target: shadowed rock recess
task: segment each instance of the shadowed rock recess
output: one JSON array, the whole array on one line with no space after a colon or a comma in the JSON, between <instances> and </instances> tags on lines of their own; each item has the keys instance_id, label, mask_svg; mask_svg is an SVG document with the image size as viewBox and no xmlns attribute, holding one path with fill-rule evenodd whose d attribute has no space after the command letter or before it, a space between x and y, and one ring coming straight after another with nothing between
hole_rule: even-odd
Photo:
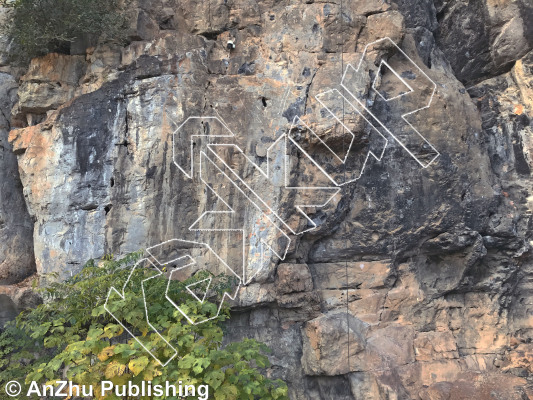
<instances>
[{"instance_id":1,"label":"shadowed rock recess","mask_svg":"<svg viewBox=\"0 0 533 400\"><path fill-rule=\"evenodd\" d=\"M370 157L359 180L344 186L331 204L308 211L318 228L292 238L288 254L282 262L275 257L240 293L226 328L226 342L252 336L273 348L268 376L287 380L291 399L424 399L533 399L533 221L533 4L528 0L347 0L343 1L141 0L130 7L132 21L129 45L100 44L72 55L52 54L33 60L23 75L9 65L4 53L0 58L0 323L20 309L35 303L27 284L29 275L56 272L64 278L79 270L86 260L109 254L126 254L174 238L216 241L229 262L238 263L239 254L225 233L193 233L187 229L209 206L205 185L187 177L173 163L172 133L177 125L191 116L219 116L236 136L231 139L254 162L263 168L272 157L266 150L299 118L308 126L298 131L303 146L327 164L331 158L322 143L338 151L347 147L339 122L328 117L315 96L332 89L339 89L344 69L350 64L357 66L367 43L389 36L437 86L431 106L409 120L441 155L425 169L391 135L384 133L388 143L380 162ZM392 123L403 102L389 104L370 94L371 75L363 75L360 96L379 118ZM301 150L290 154L290 164L298 166L290 179L299 186L321 186L323 175L305 160ZM351 114L344 123L354 132L353 157L365 157L371 135L362 118ZM390 45L371 52L368 63L384 56L408 83L415 73ZM244 224L254 224L249 202L229 185L224 194ZM292 213L296 200L282 191L274 191L270 201L280 213ZM247 162L229 150L224 156L231 165L261 187ZM393 74L383 70L379 92L391 97ZM344 168L332 162L325 167L331 176L344 177ZM305 226L308 220L293 220L295 226Z\"/></svg>"}]
</instances>

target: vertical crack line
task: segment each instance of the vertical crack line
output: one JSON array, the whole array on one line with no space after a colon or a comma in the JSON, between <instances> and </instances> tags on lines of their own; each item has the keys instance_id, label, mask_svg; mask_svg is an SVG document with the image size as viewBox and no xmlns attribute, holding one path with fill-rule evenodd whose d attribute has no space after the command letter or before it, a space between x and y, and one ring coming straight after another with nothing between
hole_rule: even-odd
<instances>
[{"instance_id":1,"label":"vertical crack line","mask_svg":"<svg viewBox=\"0 0 533 400\"><path fill-rule=\"evenodd\" d=\"M346 228L343 236L345 236L344 244L345 242L345 266L346 288L346 320L347 328L346 326L347 338L347 372L350 373L350 339L349 316L349 303L348 264L347 251L348 249L347 236ZM344 179L343 184L343 196L345 196L347 191L346 184L346 163L348 156L345 152L345 138L346 134L345 121L345 100L343 96L342 101L342 143L343 153L346 157L343 164L343 175ZM340 76L342 81L344 70L344 47L343 10L343 0L340 0L340 32L341 66L341 72ZM345 227L347 228L346 216L345 218Z\"/></svg>"},{"instance_id":2,"label":"vertical crack line","mask_svg":"<svg viewBox=\"0 0 533 400\"><path fill-rule=\"evenodd\" d=\"M211 20L211 0L208 0L208 31L211 31L212 27Z\"/></svg>"}]
</instances>

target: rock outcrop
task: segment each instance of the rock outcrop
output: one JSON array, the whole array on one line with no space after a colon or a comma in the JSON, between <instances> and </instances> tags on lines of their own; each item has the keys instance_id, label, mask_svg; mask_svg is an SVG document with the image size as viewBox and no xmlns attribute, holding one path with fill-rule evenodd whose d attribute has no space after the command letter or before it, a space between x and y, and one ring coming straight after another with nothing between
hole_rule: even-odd
<instances>
[{"instance_id":1,"label":"rock outcrop","mask_svg":"<svg viewBox=\"0 0 533 400\"><path fill-rule=\"evenodd\" d=\"M227 328L226 341L253 336L272 347L270 376L287 379L292 399L522 399L532 397L533 281L532 239L533 97L533 6L525 0L435 1L261 2L242 0L218 2L154 0L140 1L132 16L132 42L124 47L103 43L88 49L85 55L50 55L34 60L16 85L12 77L0 74L0 144L4 154L0 161L0 285L21 282L36 270L40 275L57 271L63 278L79 270L87 259L128 253L175 238L210 242L232 266L243 257L229 233L189 230L204 212L227 210L228 203L237 215L217 222L229 230L237 225L256 226L264 222L245 196L214 173L206 178L219 196L212 195L197 177L190 179L173 162L173 133L189 116L218 117L235 136L227 143L238 145L248 159L236 151L220 151L220 158L287 219L292 230L317 226L302 235L293 235L284 260L272 256L248 286L242 287ZM291 184L313 188L352 178L327 206L308 209L309 221L293 211L300 200L283 190L283 179L268 184L249 163L263 168L294 166ZM333 113L343 109L342 120L333 119L318 100L331 89L351 100L350 89L378 118L399 131L375 133L341 96L329 98ZM343 87L340 83L348 65L358 66L366 45L387 36L408 58L384 41L366 54L364 72ZM289 129L300 147L281 161L268 151ZM412 133L400 117L431 94L432 104L408 119L426 141ZM403 80L384 67L375 92L371 80L383 57ZM354 152L349 164L336 163L325 146L334 152ZM421 95L404 101L385 101L408 92L401 82ZM323 170L307 160L306 151L322 161ZM341 121L355 134L350 148ZM199 139L194 145L203 150L208 145ZM426 88L417 86L427 75ZM10 128L9 144L2 139ZM256 254L248 247L248 261ZM374 151L384 146L381 158Z\"/></svg>"},{"instance_id":2,"label":"rock outcrop","mask_svg":"<svg viewBox=\"0 0 533 400\"><path fill-rule=\"evenodd\" d=\"M10 128L10 113L17 96L17 84L13 77L4 73L0 73L0 285L12 284L22 281L35 272L35 264L33 254L32 230L33 224L27 211L22 192L22 187L19 176L16 157L8 140L8 135Z\"/></svg>"},{"instance_id":3,"label":"rock outcrop","mask_svg":"<svg viewBox=\"0 0 533 400\"><path fill-rule=\"evenodd\" d=\"M23 195L16 156L8 139L8 135L11 128L10 119L11 110L17 99L18 86L15 80L11 75L0 72L0 328L6 320L11 319L27 306L36 304L33 302L28 303L24 300L27 296L34 297L29 288L30 281L29 277L36 272L33 244L33 222L27 210Z\"/></svg>"}]
</instances>

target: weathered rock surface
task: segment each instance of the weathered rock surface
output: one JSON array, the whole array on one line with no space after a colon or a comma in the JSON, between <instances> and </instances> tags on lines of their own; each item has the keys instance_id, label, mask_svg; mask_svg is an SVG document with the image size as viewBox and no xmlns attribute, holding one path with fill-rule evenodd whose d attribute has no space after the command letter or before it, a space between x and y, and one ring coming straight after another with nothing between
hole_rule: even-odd
<instances>
[{"instance_id":1,"label":"weathered rock surface","mask_svg":"<svg viewBox=\"0 0 533 400\"><path fill-rule=\"evenodd\" d=\"M521 58L533 48L533 32L531 22L533 15L533 4L527 0L505 1L482 1L473 3L468 1L458 0L437 0L436 3L438 27L435 32L438 45L444 53L452 66L458 79L466 84L476 83L488 77L493 77L509 70L517 60Z\"/></svg>"},{"instance_id":2,"label":"weathered rock surface","mask_svg":"<svg viewBox=\"0 0 533 400\"><path fill-rule=\"evenodd\" d=\"M35 263L33 255L32 229L33 225L27 210L22 193L22 187L19 176L16 157L13 153L12 147L8 140L8 133L10 129L10 111L16 101L17 91L17 84L13 77L4 73L0 73L0 285L13 284L21 281L35 272Z\"/></svg>"},{"instance_id":3,"label":"weathered rock surface","mask_svg":"<svg viewBox=\"0 0 533 400\"><path fill-rule=\"evenodd\" d=\"M206 221L225 229L260 225L260 216L243 194L223 182L220 174L205 175L224 200L211 195L197 177L190 179L173 163L173 151L186 153L188 146L174 147L171 134L190 116L219 116L236 136L227 142L238 145L251 161L262 167L287 165L267 152L298 116L304 124L292 131L302 148L289 154L288 164L294 167L291 184L312 187L331 184L320 169L305 160L303 150L318 155L331 179L340 180L363 174L358 180L345 186L327 207L316 207L308 214L316 229L300 235L292 235L285 260L272 256L250 284L242 288L227 328L226 341L252 336L272 346L270 376L287 379L292 399L524 399L532 396L533 284L532 238L533 96L532 7L528 1L373 1L325 2L216 2L156 0L140 2L133 12L131 43L122 49L106 43L87 49L86 55L51 55L35 60L19 81L18 102L13 108L8 157L17 156L25 203L35 225L25 215L23 200L6 200L5 195L21 196L12 173L1 175L0 232L11 236L0 241L0 267L5 241L18 237L25 250L11 253L30 262L18 262L16 283L32 272L32 244L38 273L58 272L65 278L88 259L138 250L174 237L210 243L237 270L243 255L229 232L189 231L189 227L205 212L227 210L228 203L239 215ZM376 144L371 128L338 97L331 108L345 110L346 123L354 133L353 157L345 170L321 144L340 152L349 148L341 124L328 114L316 97L333 88L349 97L340 85L347 64L358 65L366 44L389 36L422 71L415 69L389 42L368 52L364 72L354 82L359 96L379 118L399 130L384 134L388 142L381 160L365 156ZM424 73L437 87L431 106L409 120L440 154L430 165L423 163L435 155L427 147L409 144L409 128L395 118L417 104L417 97L395 102L387 100L406 91L392 73L383 69L376 96L370 78L383 56L413 87ZM296 231L312 224L293 211L300 200L283 190L283 179L274 173L271 185L237 152L227 150L220 156L283 216L297 215L286 224ZM1 99L13 99L15 84L8 76L2 86ZM18 208L16 220L6 218L5 208L14 203ZM257 256L250 245L245 258L253 261ZM417 90L424 99L432 92L429 88ZM198 138L197 149L207 144Z\"/></svg>"},{"instance_id":4,"label":"weathered rock surface","mask_svg":"<svg viewBox=\"0 0 533 400\"><path fill-rule=\"evenodd\" d=\"M0 285L0 300L2 307L0 307L0 329L5 322L14 318L19 313L24 310L33 308L42 303L42 299L37 292L33 290L34 281L36 277L32 276L14 285Z\"/></svg>"},{"instance_id":5,"label":"weathered rock surface","mask_svg":"<svg viewBox=\"0 0 533 400\"><path fill-rule=\"evenodd\" d=\"M23 195L23 189L20 180L16 157L8 140L8 135L11 128L10 121L10 112L17 99L17 83L11 75L0 72L0 329L7 320L11 319L22 310L36 303L23 300L38 297L25 285L13 285L24 281L28 277L36 272L33 244L33 223L27 210ZM22 291L29 291L25 296Z\"/></svg>"}]
</instances>

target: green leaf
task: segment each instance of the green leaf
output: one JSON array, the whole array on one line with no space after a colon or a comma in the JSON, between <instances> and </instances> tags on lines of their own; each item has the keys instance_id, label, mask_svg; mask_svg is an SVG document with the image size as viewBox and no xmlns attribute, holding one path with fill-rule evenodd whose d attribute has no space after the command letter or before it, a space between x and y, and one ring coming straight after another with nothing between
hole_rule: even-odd
<instances>
[{"instance_id":1,"label":"green leaf","mask_svg":"<svg viewBox=\"0 0 533 400\"><path fill-rule=\"evenodd\" d=\"M197 384L204 382L212 388L214 399L288 399L286 385L281 381L268 380L258 368L268 365L267 347L254 340L247 339L222 346L223 332L221 325L223 318L217 318L199 325L191 325L162 295L168 283L165 277L154 278L150 287L150 308L159 336L147 324L141 282L153 273L142 270L131 271L131 259L127 261L107 260L102 268L91 262L66 282L56 282L48 287L51 298L43 304L18 316L15 324L8 325L0 335L0 382L23 379L40 381L55 379L64 374L76 383L97 386L103 376L117 383L132 380L137 384L147 379L157 384L182 381ZM174 355L173 351L160 337L171 338L171 343L179 352L180 357L163 368L150 356L139 342L123 333L121 325L114 322L103 306L109 292L109 287L117 282L124 282L129 279L125 299L116 299L109 303L119 311L114 315L139 336L145 329L148 335L138 338L162 360ZM192 318L203 316L209 310L216 310L216 306L187 301L185 308ZM184 282L174 281L172 292L177 299L186 298ZM200 277L191 277L186 284L192 283ZM229 315L229 307L223 309L224 315ZM93 312L85 312L88 307Z\"/></svg>"},{"instance_id":2,"label":"green leaf","mask_svg":"<svg viewBox=\"0 0 533 400\"><path fill-rule=\"evenodd\" d=\"M145 355L141 357L130 361L128 365L129 369L135 374L133 375L138 375L145 369L149 362L149 360Z\"/></svg>"},{"instance_id":3,"label":"green leaf","mask_svg":"<svg viewBox=\"0 0 533 400\"><path fill-rule=\"evenodd\" d=\"M104 332L103 329L99 328L91 328L88 333L87 336L87 340L94 340L99 338L102 334Z\"/></svg>"},{"instance_id":4,"label":"green leaf","mask_svg":"<svg viewBox=\"0 0 533 400\"><path fill-rule=\"evenodd\" d=\"M123 374L126 368L126 365L122 364L117 361L113 361L107 365L105 372L105 377L108 379L112 378L116 376L119 376Z\"/></svg>"},{"instance_id":5,"label":"green leaf","mask_svg":"<svg viewBox=\"0 0 533 400\"><path fill-rule=\"evenodd\" d=\"M219 389L215 391L214 395L216 400L233 400L237 399L238 393L238 388L234 385L229 384L227 385L220 386Z\"/></svg>"},{"instance_id":6,"label":"green leaf","mask_svg":"<svg viewBox=\"0 0 533 400\"><path fill-rule=\"evenodd\" d=\"M116 336L120 336L123 332L124 330L122 326L117 324L108 324L104 329L104 336L108 338L112 338Z\"/></svg>"},{"instance_id":7,"label":"green leaf","mask_svg":"<svg viewBox=\"0 0 533 400\"><path fill-rule=\"evenodd\" d=\"M187 354L180 360L179 361L179 367L183 369L188 369L192 368L195 362L195 358L193 355L189 354Z\"/></svg>"},{"instance_id":8,"label":"green leaf","mask_svg":"<svg viewBox=\"0 0 533 400\"><path fill-rule=\"evenodd\" d=\"M206 374L204 379L206 383L212 387L214 389L216 389L221 386L222 382L223 382L225 377L225 373L221 370L216 370L210 372Z\"/></svg>"},{"instance_id":9,"label":"green leaf","mask_svg":"<svg viewBox=\"0 0 533 400\"><path fill-rule=\"evenodd\" d=\"M194 362L193 367L193 371L197 374L199 374L204 371L203 370L209 366L211 362L209 359L205 358L197 358Z\"/></svg>"},{"instance_id":10,"label":"green leaf","mask_svg":"<svg viewBox=\"0 0 533 400\"><path fill-rule=\"evenodd\" d=\"M105 315L107 312L107 311L104 306L105 305L100 305L102 306L97 307L92 310L91 315L93 317L97 317L101 315Z\"/></svg>"}]
</instances>

